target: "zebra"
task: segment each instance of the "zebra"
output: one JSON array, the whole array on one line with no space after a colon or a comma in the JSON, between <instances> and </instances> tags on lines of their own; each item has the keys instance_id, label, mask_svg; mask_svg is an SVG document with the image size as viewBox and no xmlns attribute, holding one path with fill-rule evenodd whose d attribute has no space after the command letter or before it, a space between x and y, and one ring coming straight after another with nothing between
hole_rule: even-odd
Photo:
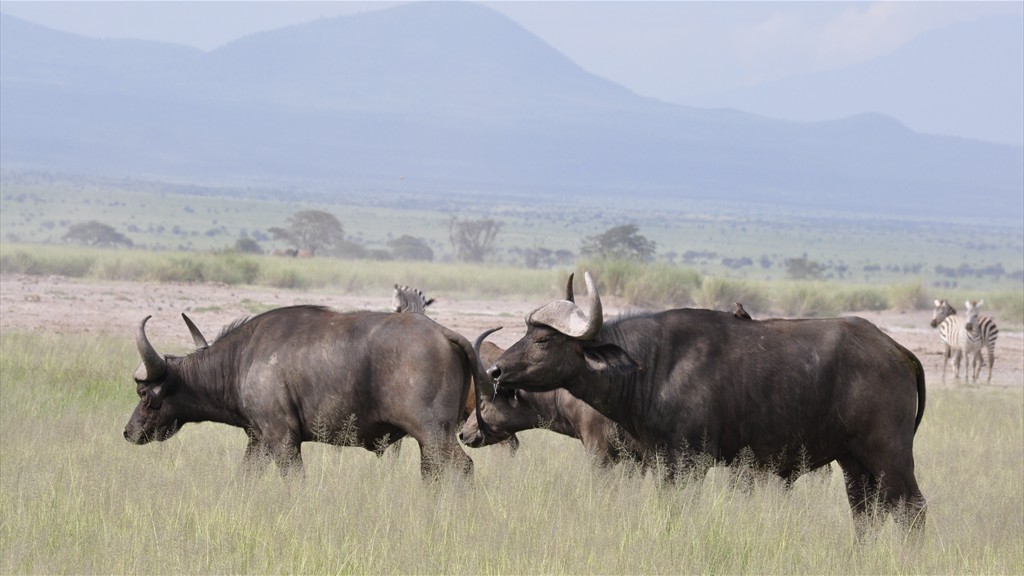
<instances>
[{"instance_id":1,"label":"zebra","mask_svg":"<svg viewBox=\"0 0 1024 576\"><path fill-rule=\"evenodd\" d=\"M436 300L432 298L428 300L421 290L406 285L401 287L396 283L392 299L392 311L400 313L414 313L425 314L426 308Z\"/></svg>"},{"instance_id":2,"label":"zebra","mask_svg":"<svg viewBox=\"0 0 1024 576\"><path fill-rule=\"evenodd\" d=\"M979 339L980 343L975 353L973 360L974 369L973 376L976 382L983 365L982 348L987 349L988 361L988 377L987 382L991 383L995 344L999 331L997 326L991 316L981 316L979 310L985 300L973 301L967 300L965 304L966 328L974 337Z\"/></svg>"},{"instance_id":3,"label":"zebra","mask_svg":"<svg viewBox=\"0 0 1024 576\"><path fill-rule=\"evenodd\" d=\"M954 378L959 379L961 359L967 356L968 372L970 372L970 364L975 354L980 354L981 341L979 336L967 329L966 323L958 317L955 309L945 300L935 299L935 307L930 325L939 329L939 335L944 345L943 380L944 380L948 362L952 354L954 362Z\"/></svg>"}]
</instances>

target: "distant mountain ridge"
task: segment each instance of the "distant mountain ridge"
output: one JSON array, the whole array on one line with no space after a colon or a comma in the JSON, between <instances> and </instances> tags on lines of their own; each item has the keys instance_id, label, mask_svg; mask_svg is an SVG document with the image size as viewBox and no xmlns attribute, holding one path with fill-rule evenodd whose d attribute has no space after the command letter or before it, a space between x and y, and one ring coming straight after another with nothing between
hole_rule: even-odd
<instances>
[{"instance_id":1,"label":"distant mountain ridge","mask_svg":"<svg viewBox=\"0 0 1024 576\"><path fill-rule=\"evenodd\" d=\"M886 114L899 118L918 131L934 134L965 134L981 140L1024 145L1024 17L998 16L955 25L925 34L892 53L838 70L786 78L751 87L688 100L698 105L726 106L772 117L803 121L820 121L869 112Z\"/></svg>"},{"instance_id":2,"label":"distant mountain ridge","mask_svg":"<svg viewBox=\"0 0 1024 576\"><path fill-rule=\"evenodd\" d=\"M160 175L181 179L314 180L338 182L338 186L391 187L400 177L439 189L514 194L540 202L551 196L589 198L666 197L778 203L806 208L956 215L966 194L986 198L979 210L1024 221L1024 148L915 134L888 118L868 115L819 124L787 122L732 111L690 108L639 97L622 87L586 72L512 21L487 8L469 3L425 2L263 32L207 52L160 43L90 39L50 30L4 15L0 19L0 159L5 169L29 168L103 174Z\"/></svg>"}]
</instances>

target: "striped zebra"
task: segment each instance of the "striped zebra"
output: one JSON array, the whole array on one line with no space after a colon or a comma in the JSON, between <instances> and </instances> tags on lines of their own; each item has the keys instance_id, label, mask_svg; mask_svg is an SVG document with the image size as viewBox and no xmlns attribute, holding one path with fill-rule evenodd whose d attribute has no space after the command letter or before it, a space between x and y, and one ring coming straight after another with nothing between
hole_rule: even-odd
<instances>
[{"instance_id":1,"label":"striped zebra","mask_svg":"<svg viewBox=\"0 0 1024 576\"><path fill-rule=\"evenodd\" d=\"M407 285L399 287L396 283L392 299L392 311L400 313L414 313L425 314L426 307L436 301L432 298L428 300L425 296L422 291Z\"/></svg>"},{"instance_id":2,"label":"striped zebra","mask_svg":"<svg viewBox=\"0 0 1024 576\"><path fill-rule=\"evenodd\" d=\"M967 324L957 314L955 309L945 300L934 300L935 307L930 325L934 328L938 328L940 338L944 345L943 381L951 354L954 361L954 377L959 380L961 360L964 356L967 359L969 373L972 359L976 353L980 354L981 341L979 337L967 329Z\"/></svg>"},{"instance_id":3,"label":"striped zebra","mask_svg":"<svg viewBox=\"0 0 1024 576\"><path fill-rule=\"evenodd\" d=\"M965 304L966 329L975 337L979 339L980 343L973 359L974 370L973 375L975 382L979 376L983 364L982 349L987 350L988 360L988 376L987 383L991 382L995 345L999 330L992 317L980 315L979 309L984 304L983 300L973 302L968 300Z\"/></svg>"}]
</instances>

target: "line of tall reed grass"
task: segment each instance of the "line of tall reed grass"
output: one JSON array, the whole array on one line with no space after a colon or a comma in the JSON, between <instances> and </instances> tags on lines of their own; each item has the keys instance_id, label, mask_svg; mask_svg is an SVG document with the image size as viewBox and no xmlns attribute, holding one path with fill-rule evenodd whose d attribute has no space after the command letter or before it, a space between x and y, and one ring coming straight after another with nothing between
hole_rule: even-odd
<instances>
[{"instance_id":1,"label":"line of tall reed grass","mask_svg":"<svg viewBox=\"0 0 1024 576\"><path fill-rule=\"evenodd\" d=\"M132 250L107 250L47 245L20 245L6 243L0 247L0 274L57 275L87 279L162 282L205 282L309 290L328 289L356 294L375 293L394 283L408 284L431 290L476 297L522 297L543 300L561 292L567 270L548 270L455 263L349 260L330 258L298 259L224 252L155 252ZM969 292L947 290L940 294L924 288L920 281L891 285L862 285L831 281L764 281L704 275L694 270L670 264L615 260L587 260L576 263L576 271L588 270L598 279L602 294L620 298L625 305L650 308L691 306L730 310L737 301L756 316L778 315L792 317L821 317L856 311L917 310L930 308L935 297L955 301L984 298L988 313L996 316L1005 327L1024 327L1024 288L1015 291Z\"/></svg>"}]
</instances>

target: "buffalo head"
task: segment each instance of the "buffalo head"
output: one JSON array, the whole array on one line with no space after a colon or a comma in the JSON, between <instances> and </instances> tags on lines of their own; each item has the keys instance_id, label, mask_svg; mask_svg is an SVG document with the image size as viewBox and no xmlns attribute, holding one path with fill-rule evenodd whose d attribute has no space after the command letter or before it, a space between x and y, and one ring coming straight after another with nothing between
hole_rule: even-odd
<instances>
[{"instance_id":1,"label":"buffalo head","mask_svg":"<svg viewBox=\"0 0 1024 576\"><path fill-rule=\"evenodd\" d=\"M516 390L509 388L499 388L491 395L480 399L478 406L465 422L459 434L460 441L473 448L496 444L505 441L519 431L532 428L536 421L536 416L519 409L519 398ZM486 431L481 431L481 420L485 423Z\"/></svg>"},{"instance_id":2,"label":"buffalo head","mask_svg":"<svg viewBox=\"0 0 1024 576\"><path fill-rule=\"evenodd\" d=\"M148 316L141 321L136 334L136 343L142 362L134 373L137 393L140 400L124 430L124 435L127 441L137 444L144 444L154 440L162 441L174 435L179 428L178 410L176 394L182 385L178 372L178 358L159 354L149 341L145 332L145 325L152 316ZM197 346L206 347L206 340L188 317L182 314Z\"/></svg>"},{"instance_id":3,"label":"buffalo head","mask_svg":"<svg viewBox=\"0 0 1024 576\"><path fill-rule=\"evenodd\" d=\"M599 292L588 271L584 276L589 298L588 311L584 312L574 301L571 275L566 290L566 298L554 301L532 312L526 317L527 331L524 337L510 347L486 372L498 386L535 390L548 390L580 384L598 374L609 370L623 374L636 370L638 366L628 353L616 344L604 342L599 338L603 324L603 315Z\"/></svg>"}]
</instances>

